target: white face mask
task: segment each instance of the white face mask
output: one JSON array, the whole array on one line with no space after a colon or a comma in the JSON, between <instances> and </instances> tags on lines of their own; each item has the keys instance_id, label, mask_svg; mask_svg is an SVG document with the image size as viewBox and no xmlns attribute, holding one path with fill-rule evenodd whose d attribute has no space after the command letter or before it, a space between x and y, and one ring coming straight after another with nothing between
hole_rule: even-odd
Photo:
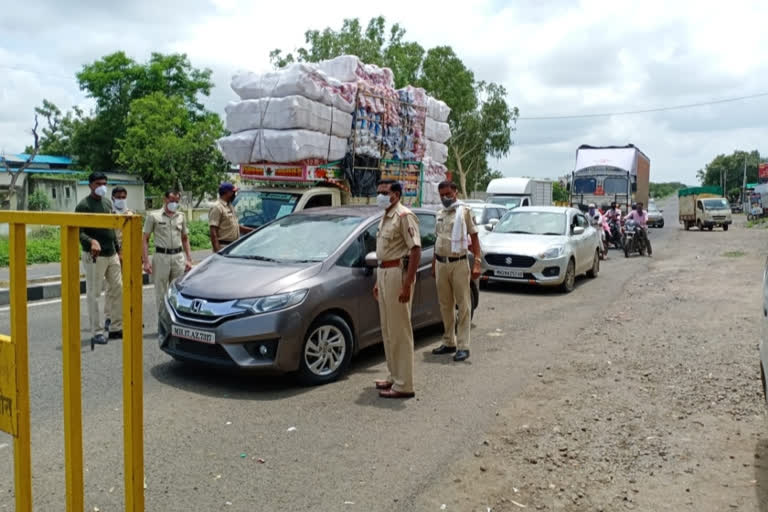
<instances>
[{"instance_id":1,"label":"white face mask","mask_svg":"<svg viewBox=\"0 0 768 512\"><path fill-rule=\"evenodd\" d=\"M173 213L177 211L178 207L178 203L176 202L169 202L167 205L168 212L169 211Z\"/></svg>"},{"instance_id":2,"label":"white face mask","mask_svg":"<svg viewBox=\"0 0 768 512\"><path fill-rule=\"evenodd\" d=\"M114 199L113 204L115 209L120 211L125 210L126 206L126 199Z\"/></svg>"},{"instance_id":3,"label":"white face mask","mask_svg":"<svg viewBox=\"0 0 768 512\"><path fill-rule=\"evenodd\" d=\"M377 201L377 206L383 209L385 209L389 207L391 203L389 194L378 194L377 196L376 203Z\"/></svg>"},{"instance_id":4,"label":"white face mask","mask_svg":"<svg viewBox=\"0 0 768 512\"><path fill-rule=\"evenodd\" d=\"M97 187L94 191L95 194L100 197L105 197L107 193L107 188L106 184L101 186Z\"/></svg>"}]
</instances>

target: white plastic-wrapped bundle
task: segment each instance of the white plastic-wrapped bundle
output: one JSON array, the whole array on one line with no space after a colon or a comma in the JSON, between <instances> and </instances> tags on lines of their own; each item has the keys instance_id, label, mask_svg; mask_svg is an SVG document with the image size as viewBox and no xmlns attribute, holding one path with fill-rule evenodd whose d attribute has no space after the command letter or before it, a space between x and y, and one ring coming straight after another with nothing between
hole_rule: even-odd
<instances>
[{"instance_id":1,"label":"white plastic-wrapped bundle","mask_svg":"<svg viewBox=\"0 0 768 512\"><path fill-rule=\"evenodd\" d=\"M429 157L425 157L422 162L423 166L423 178L424 182L439 183L446 179L448 170L446 166L433 160Z\"/></svg>"},{"instance_id":2,"label":"white plastic-wrapped bundle","mask_svg":"<svg viewBox=\"0 0 768 512\"><path fill-rule=\"evenodd\" d=\"M448 147L445 145L435 141L431 140L427 140L425 157L429 157L434 161L440 164L446 164L448 157Z\"/></svg>"},{"instance_id":3,"label":"white plastic-wrapped bundle","mask_svg":"<svg viewBox=\"0 0 768 512\"><path fill-rule=\"evenodd\" d=\"M281 130L257 129L236 133L218 140L219 146L227 160L235 164L241 164L264 161L276 163L291 163L311 159L318 159L331 161L343 158L347 149L347 139L328 135L318 132L307 130Z\"/></svg>"},{"instance_id":4,"label":"white plastic-wrapped bundle","mask_svg":"<svg viewBox=\"0 0 768 512\"><path fill-rule=\"evenodd\" d=\"M430 96L427 96L427 115L428 117L440 122L447 122L449 116L451 111L450 107L445 103Z\"/></svg>"},{"instance_id":5,"label":"white plastic-wrapped bundle","mask_svg":"<svg viewBox=\"0 0 768 512\"><path fill-rule=\"evenodd\" d=\"M344 55L332 59L313 64L312 65L332 78L342 82L354 82L361 80L374 84L394 88L394 76L392 70L388 68L381 68L377 66L368 64L363 64L358 57L351 55Z\"/></svg>"},{"instance_id":6,"label":"white plastic-wrapped bundle","mask_svg":"<svg viewBox=\"0 0 768 512\"><path fill-rule=\"evenodd\" d=\"M226 108L226 126L229 131L235 133L258 128L284 130L297 129L306 129L345 138L350 136L352 128L352 116L345 112L301 96L291 96L283 98L264 98L256 100L245 100L238 102L230 102Z\"/></svg>"},{"instance_id":7,"label":"white plastic-wrapped bundle","mask_svg":"<svg viewBox=\"0 0 768 512\"><path fill-rule=\"evenodd\" d=\"M424 181L422 184L422 194L421 201L423 205L440 205L441 203L440 196L438 188L440 182L434 182Z\"/></svg>"},{"instance_id":8,"label":"white plastic-wrapped bundle","mask_svg":"<svg viewBox=\"0 0 768 512\"><path fill-rule=\"evenodd\" d=\"M427 139L438 142L443 144L451 138L451 132L449 124L444 122L439 122L427 116L425 128L425 134Z\"/></svg>"},{"instance_id":9,"label":"white plastic-wrapped bundle","mask_svg":"<svg viewBox=\"0 0 768 512\"><path fill-rule=\"evenodd\" d=\"M232 89L244 100L274 97L279 98L298 95L339 109L350 114L354 111L357 88L357 83L342 83L310 65L299 63L277 71L260 74L251 72L240 72L234 75L231 84Z\"/></svg>"}]
</instances>

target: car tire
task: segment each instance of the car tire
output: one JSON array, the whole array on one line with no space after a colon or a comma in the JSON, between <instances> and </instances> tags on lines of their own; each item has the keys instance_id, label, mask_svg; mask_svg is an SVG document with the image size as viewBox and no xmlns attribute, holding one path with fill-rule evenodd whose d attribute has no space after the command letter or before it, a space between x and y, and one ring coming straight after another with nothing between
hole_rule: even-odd
<instances>
[{"instance_id":1,"label":"car tire","mask_svg":"<svg viewBox=\"0 0 768 512\"><path fill-rule=\"evenodd\" d=\"M338 379L347 369L351 360L353 349L353 337L351 329L345 320L336 315L327 314L318 318L309 329L305 337L300 356L298 378L304 385L319 385L329 383Z\"/></svg>"},{"instance_id":2,"label":"car tire","mask_svg":"<svg viewBox=\"0 0 768 512\"><path fill-rule=\"evenodd\" d=\"M711 225L707 227L708 231L711 231L709 232L713 231L714 227L715 226Z\"/></svg>"},{"instance_id":3,"label":"car tire","mask_svg":"<svg viewBox=\"0 0 768 512\"><path fill-rule=\"evenodd\" d=\"M658 224L658 228L664 228L664 222L663 220Z\"/></svg>"},{"instance_id":4,"label":"car tire","mask_svg":"<svg viewBox=\"0 0 768 512\"><path fill-rule=\"evenodd\" d=\"M587 273L587 277L593 279L597 277L599 272L600 264L599 250L596 250L595 255L593 261L593 265L591 269Z\"/></svg>"},{"instance_id":5,"label":"car tire","mask_svg":"<svg viewBox=\"0 0 768 512\"><path fill-rule=\"evenodd\" d=\"M701 221L697 221L697 226L700 231L703 231L704 229L704 227Z\"/></svg>"},{"instance_id":6,"label":"car tire","mask_svg":"<svg viewBox=\"0 0 768 512\"><path fill-rule=\"evenodd\" d=\"M566 269L565 276L563 282L560 287L561 291L562 292L567 294L573 291L575 287L575 277L576 279L575 263L573 259L571 259L568 264Z\"/></svg>"},{"instance_id":7,"label":"car tire","mask_svg":"<svg viewBox=\"0 0 768 512\"><path fill-rule=\"evenodd\" d=\"M729 226L730 225L726 224L724 225L723 226L723 231L728 231L729 227Z\"/></svg>"}]
</instances>

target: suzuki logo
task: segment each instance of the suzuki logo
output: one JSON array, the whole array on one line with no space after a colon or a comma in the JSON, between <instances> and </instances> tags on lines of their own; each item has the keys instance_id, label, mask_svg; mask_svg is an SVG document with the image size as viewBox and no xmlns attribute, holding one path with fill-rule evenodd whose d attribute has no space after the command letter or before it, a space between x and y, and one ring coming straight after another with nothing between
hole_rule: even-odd
<instances>
[{"instance_id":1,"label":"suzuki logo","mask_svg":"<svg viewBox=\"0 0 768 512\"><path fill-rule=\"evenodd\" d=\"M506 265L511 266L513 262L513 259L511 257L507 257L505 260Z\"/></svg>"},{"instance_id":2,"label":"suzuki logo","mask_svg":"<svg viewBox=\"0 0 768 512\"><path fill-rule=\"evenodd\" d=\"M190 308L193 313L200 313L200 312L207 302L207 301L200 299L194 299L191 304L191 308Z\"/></svg>"}]
</instances>

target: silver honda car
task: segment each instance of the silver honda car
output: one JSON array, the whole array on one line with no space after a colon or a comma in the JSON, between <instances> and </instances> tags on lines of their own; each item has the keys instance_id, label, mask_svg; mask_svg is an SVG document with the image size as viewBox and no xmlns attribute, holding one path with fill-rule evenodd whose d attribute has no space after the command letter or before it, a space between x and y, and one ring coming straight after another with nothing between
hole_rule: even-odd
<instances>
[{"instance_id":1,"label":"silver honda car","mask_svg":"<svg viewBox=\"0 0 768 512\"><path fill-rule=\"evenodd\" d=\"M371 206L309 209L277 219L208 258L170 287L159 325L160 348L178 360L266 373L296 372L308 384L319 384L336 380L345 370L355 352L382 341L378 308L372 293L375 282L375 249L378 227L383 211ZM422 254L414 295L412 314L414 329L441 323L435 280L430 274L435 241L436 212L414 208L419 221L422 245ZM473 312L478 302L478 283L472 282Z\"/></svg>"}]
</instances>

